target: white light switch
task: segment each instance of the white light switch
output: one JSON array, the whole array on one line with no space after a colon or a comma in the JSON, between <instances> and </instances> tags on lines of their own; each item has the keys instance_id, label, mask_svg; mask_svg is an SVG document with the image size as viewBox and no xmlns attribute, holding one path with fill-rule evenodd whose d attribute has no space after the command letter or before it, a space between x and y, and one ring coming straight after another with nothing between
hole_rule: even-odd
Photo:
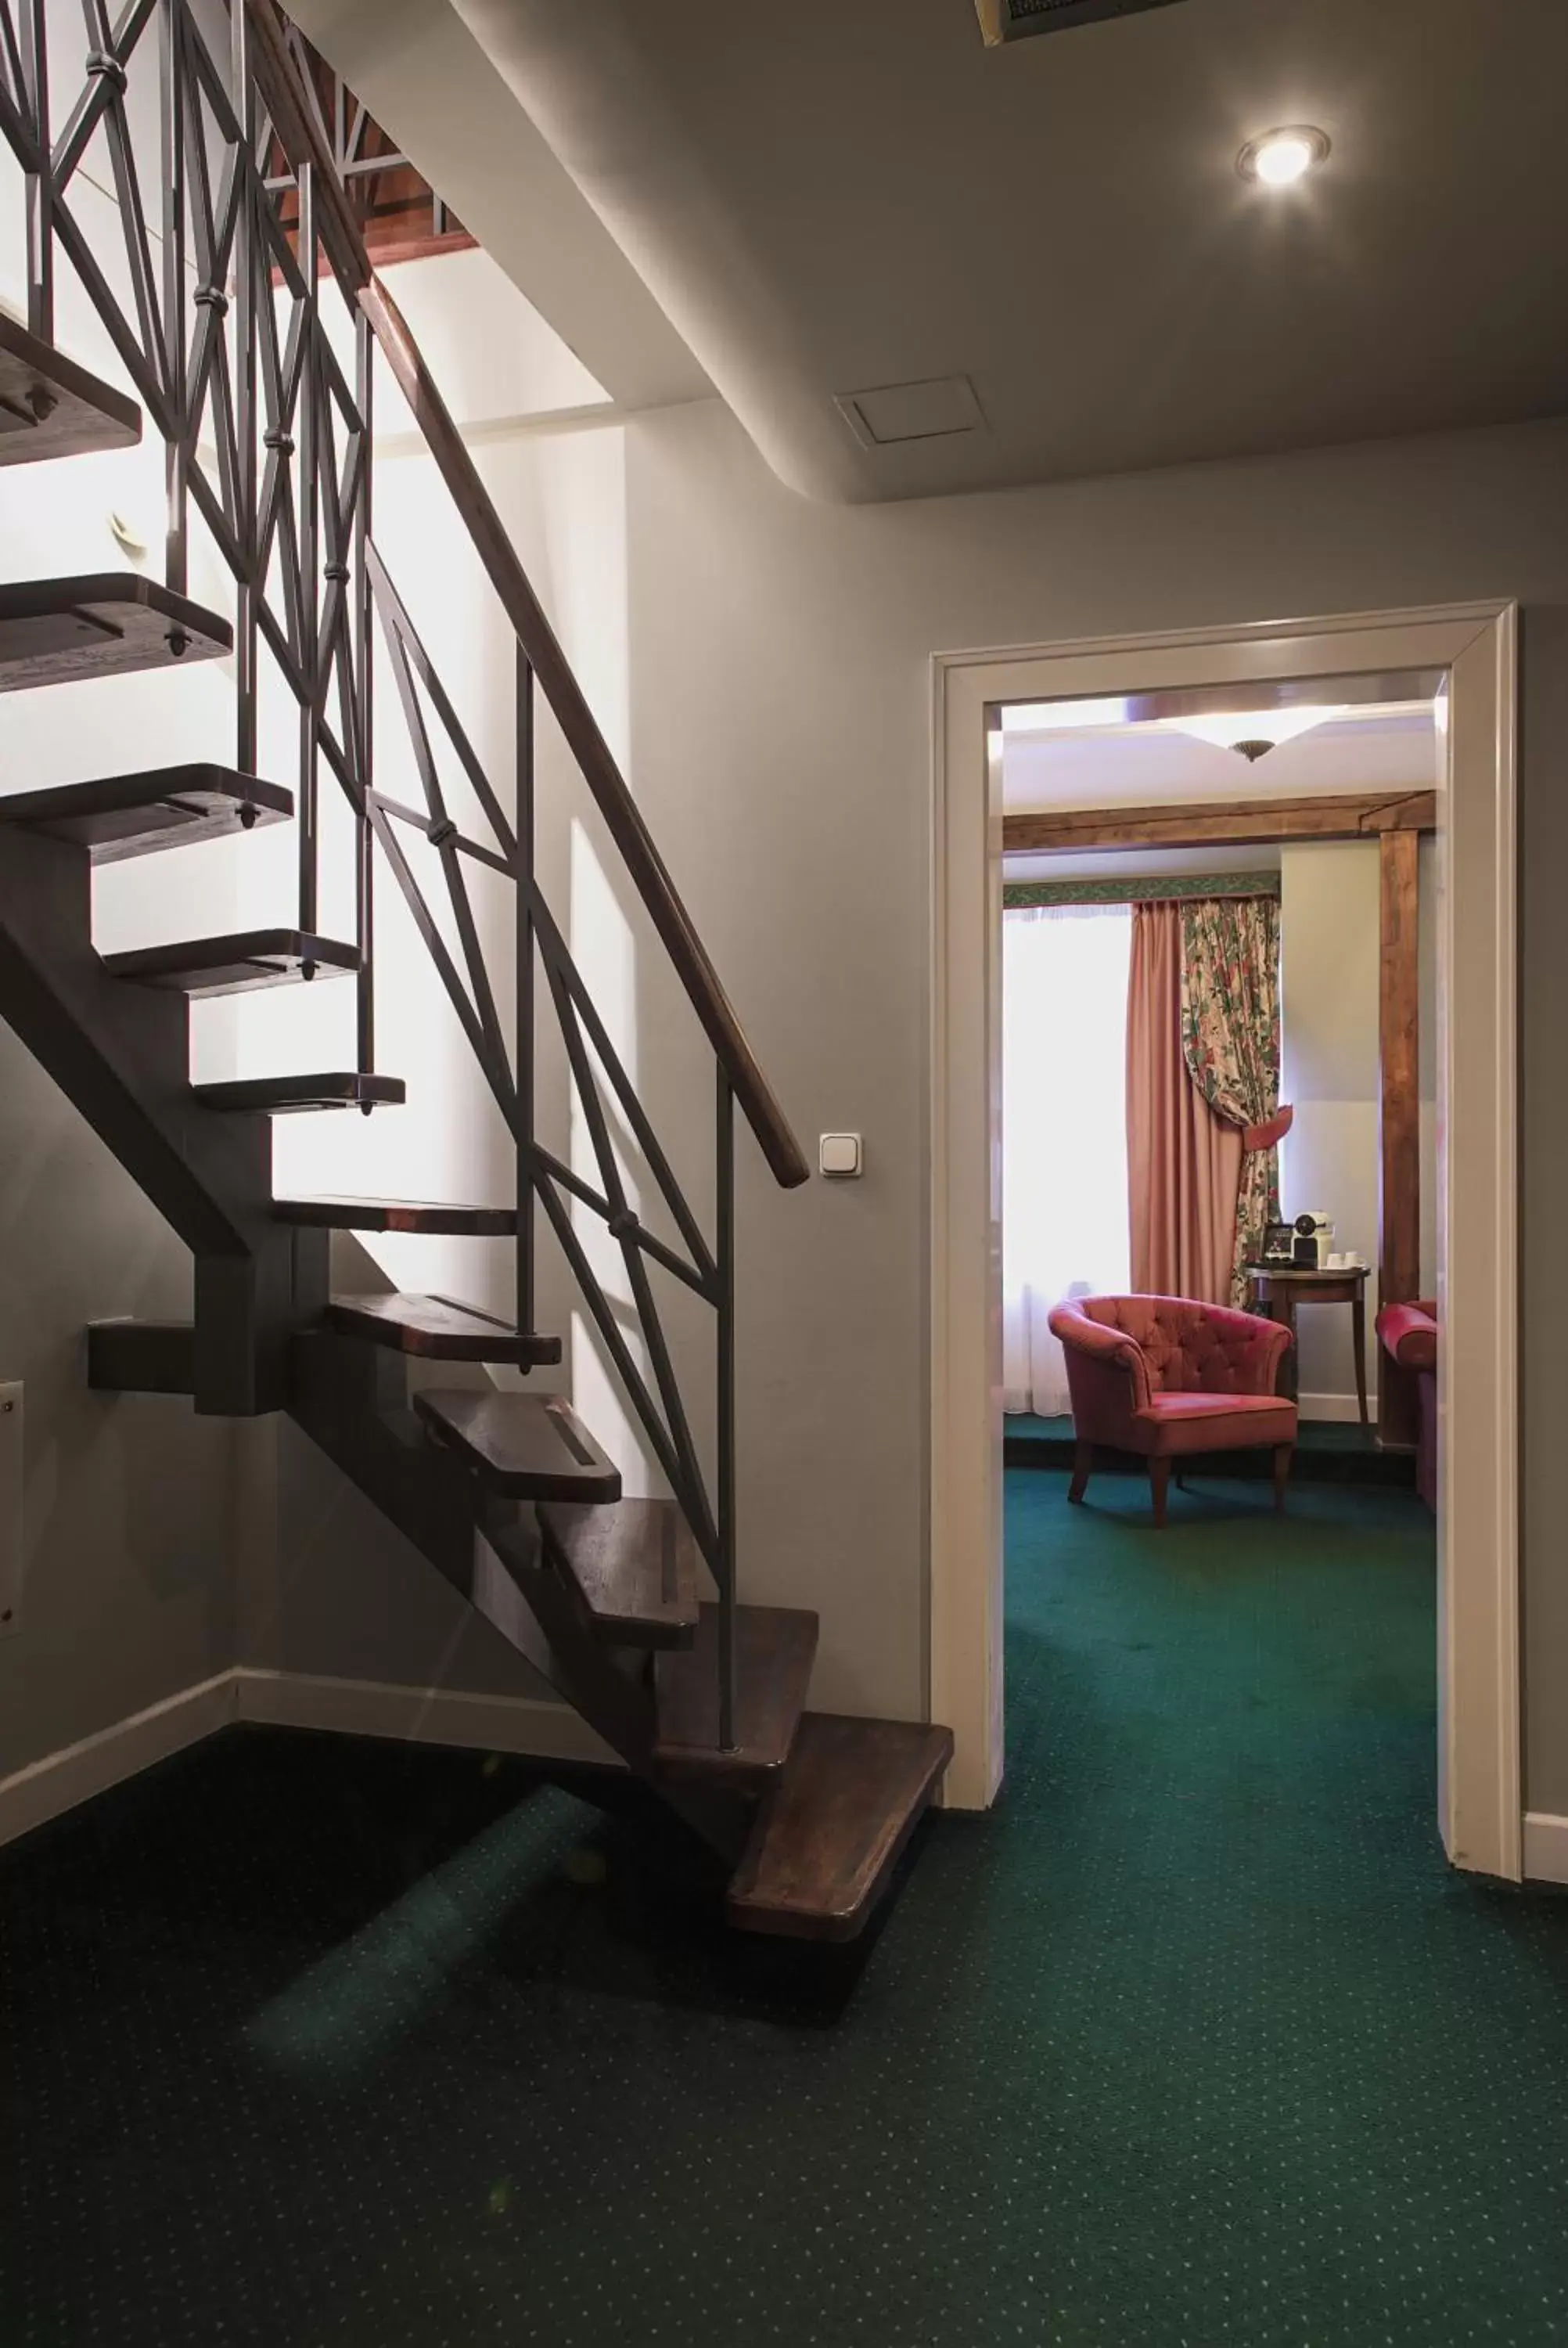
<instances>
[{"instance_id":1,"label":"white light switch","mask_svg":"<svg viewBox=\"0 0 1568 2348\"><path fill-rule=\"evenodd\" d=\"M857 1179L863 1172L862 1138L856 1133L823 1134L819 1139L819 1166L822 1176L833 1179Z\"/></svg>"}]
</instances>

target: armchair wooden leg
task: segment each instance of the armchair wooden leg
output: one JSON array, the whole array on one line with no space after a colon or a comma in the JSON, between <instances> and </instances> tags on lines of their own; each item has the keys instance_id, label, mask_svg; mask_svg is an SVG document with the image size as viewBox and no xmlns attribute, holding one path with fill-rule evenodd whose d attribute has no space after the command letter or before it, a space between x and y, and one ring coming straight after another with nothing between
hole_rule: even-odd
<instances>
[{"instance_id":1,"label":"armchair wooden leg","mask_svg":"<svg viewBox=\"0 0 1568 2348\"><path fill-rule=\"evenodd\" d=\"M1273 1456L1274 1484L1276 1513L1285 1514L1286 1490L1294 1453L1294 1446L1286 1445L1276 1447Z\"/></svg>"},{"instance_id":2,"label":"armchair wooden leg","mask_svg":"<svg viewBox=\"0 0 1568 2348\"><path fill-rule=\"evenodd\" d=\"M1079 1437L1075 1444L1073 1472L1069 1493L1070 1503L1080 1504L1083 1500L1092 1467L1092 1444Z\"/></svg>"},{"instance_id":3,"label":"armchair wooden leg","mask_svg":"<svg viewBox=\"0 0 1568 2348\"><path fill-rule=\"evenodd\" d=\"M1153 1508L1153 1521L1156 1529L1163 1529L1166 1523L1167 1495L1172 1464L1169 1457L1150 1457L1149 1469Z\"/></svg>"}]
</instances>

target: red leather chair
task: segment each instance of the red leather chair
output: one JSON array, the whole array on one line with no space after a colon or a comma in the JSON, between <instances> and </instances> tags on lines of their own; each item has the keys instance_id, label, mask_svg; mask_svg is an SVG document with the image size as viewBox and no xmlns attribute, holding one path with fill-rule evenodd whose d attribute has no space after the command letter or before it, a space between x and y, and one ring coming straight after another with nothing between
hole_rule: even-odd
<instances>
[{"instance_id":1,"label":"red leather chair","mask_svg":"<svg viewBox=\"0 0 1568 2348\"><path fill-rule=\"evenodd\" d=\"M1297 1406L1276 1392L1281 1363L1293 1340L1285 1326L1242 1312L1179 1298L1143 1296L1081 1298L1053 1308L1049 1325L1063 1344L1077 1445L1070 1499L1082 1501L1098 1445L1147 1457L1156 1527L1164 1526L1171 1466L1194 1454L1266 1447L1273 1449L1276 1505L1282 1512L1297 1429Z\"/></svg>"},{"instance_id":2,"label":"red leather chair","mask_svg":"<svg viewBox=\"0 0 1568 2348\"><path fill-rule=\"evenodd\" d=\"M1376 1328L1379 1342L1393 1361L1414 1375L1419 1408L1419 1428L1417 1459L1417 1488L1423 1500L1435 1514L1438 1507L1437 1439L1437 1371L1439 1328L1435 1300L1420 1300L1411 1303L1384 1304L1377 1314Z\"/></svg>"}]
</instances>

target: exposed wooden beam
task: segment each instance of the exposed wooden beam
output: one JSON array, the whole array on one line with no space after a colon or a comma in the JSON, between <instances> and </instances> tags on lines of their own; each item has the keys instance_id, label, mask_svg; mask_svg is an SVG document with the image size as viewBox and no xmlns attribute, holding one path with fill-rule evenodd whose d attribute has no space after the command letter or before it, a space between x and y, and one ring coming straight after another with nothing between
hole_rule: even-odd
<instances>
[{"instance_id":1,"label":"exposed wooden beam","mask_svg":"<svg viewBox=\"0 0 1568 2348\"><path fill-rule=\"evenodd\" d=\"M1386 831L1380 840L1379 989L1379 1303L1405 1302L1417 1296L1419 1282L1420 1168L1418 955L1418 833L1409 829ZM1417 1435L1417 1397L1413 1379L1384 1355L1379 1364L1378 1434L1384 1443L1412 1446Z\"/></svg>"},{"instance_id":2,"label":"exposed wooden beam","mask_svg":"<svg viewBox=\"0 0 1568 2348\"><path fill-rule=\"evenodd\" d=\"M1233 847L1300 839L1318 840L1415 835L1436 829L1436 796L1427 791L1086 810L1010 814L1004 817L1003 843L1005 852L1111 850L1148 846L1185 847Z\"/></svg>"}]
</instances>

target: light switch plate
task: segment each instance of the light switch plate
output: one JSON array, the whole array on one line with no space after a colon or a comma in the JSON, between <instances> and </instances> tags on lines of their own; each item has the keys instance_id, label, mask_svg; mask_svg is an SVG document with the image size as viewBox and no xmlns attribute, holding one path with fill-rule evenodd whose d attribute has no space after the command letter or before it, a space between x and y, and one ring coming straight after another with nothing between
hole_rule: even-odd
<instances>
[{"instance_id":1,"label":"light switch plate","mask_svg":"<svg viewBox=\"0 0 1568 2348\"><path fill-rule=\"evenodd\" d=\"M0 1639L14 1635L21 1629L24 1557L24 1389L22 1382L0 1382Z\"/></svg>"},{"instance_id":2,"label":"light switch plate","mask_svg":"<svg viewBox=\"0 0 1568 2348\"><path fill-rule=\"evenodd\" d=\"M831 1179L857 1179L863 1172L862 1138L856 1133L823 1134L819 1138L819 1170L824 1177Z\"/></svg>"}]
</instances>

